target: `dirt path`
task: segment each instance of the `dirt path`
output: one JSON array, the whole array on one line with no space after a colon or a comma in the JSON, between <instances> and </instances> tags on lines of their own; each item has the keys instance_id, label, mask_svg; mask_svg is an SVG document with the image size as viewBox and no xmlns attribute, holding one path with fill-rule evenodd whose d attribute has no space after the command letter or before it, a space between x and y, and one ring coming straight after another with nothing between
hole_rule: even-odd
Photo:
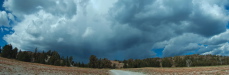
<instances>
[{"instance_id":1,"label":"dirt path","mask_svg":"<svg viewBox=\"0 0 229 75\"><path fill-rule=\"evenodd\" d=\"M113 75L146 75L138 72L125 71L121 70L120 70L110 70L110 74Z\"/></svg>"}]
</instances>

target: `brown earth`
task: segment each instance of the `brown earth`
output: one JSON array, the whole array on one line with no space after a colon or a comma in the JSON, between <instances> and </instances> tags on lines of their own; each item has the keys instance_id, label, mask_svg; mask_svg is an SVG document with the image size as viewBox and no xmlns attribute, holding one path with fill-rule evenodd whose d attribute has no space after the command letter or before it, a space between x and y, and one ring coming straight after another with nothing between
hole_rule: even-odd
<instances>
[{"instance_id":1,"label":"brown earth","mask_svg":"<svg viewBox=\"0 0 229 75\"><path fill-rule=\"evenodd\" d=\"M109 73L109 69L96 69L86 68L70 67L56 66L41 64L37 63L33 63L20 61L13 59L9 59L0 57L0 75L32 75L30 74L37 75L108 75Z\"/></svg>"},{"instance_id":2,"label":"brown earth","mask_svg":"<svg viewBox=\"0 0 229 75\"><path fill-rule=\"evenodd\" d=\"M122 69L120 70L125 70L130 71L139 72L149 75L229 75L229 66L227 65L223 66L216 66L200 67L189 67L173 68L152 68L148 67L144 68L138 68L126 69Z\"/></svg>"},{"instance_id":3,"label":"brown earth","mask_svg":"<svg viewBox=\"0 0 229 75\"><path fill-rule=\"evenodd\" d=\"M13 59L9 59L0 57L0 75L32 75L30 74L37 75L108 75L110 69L95 69L87 68L69 67L57 66L47 65L43 64L26 62L20 61ZM137 68L119 69L120 70L124 70L129 71L140 72L149 75L189 75L229 75L229 65L226 65L222 66L217 66L199 67L190 67L172 68L153 68L149 67L143 68Z\"/></svg>"}]
</instances>

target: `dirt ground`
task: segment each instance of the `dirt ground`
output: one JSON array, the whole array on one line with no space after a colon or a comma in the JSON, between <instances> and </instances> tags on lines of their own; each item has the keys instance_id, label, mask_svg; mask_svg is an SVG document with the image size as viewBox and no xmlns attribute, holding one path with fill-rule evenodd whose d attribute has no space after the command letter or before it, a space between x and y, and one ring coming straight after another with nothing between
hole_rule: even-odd
<instances>
[{"instance_id":1,"label":"dirt ground","mask_svg":"<svg viewBox=\"0 0 229 75\"><path fill-rule=\"evenodd\" d=\"M109 70L111 69L95 69L87 68L69 67L55 66L42 64L26 62L16 60L12 59L8 59L0 57L0 75L32 75L30 74L37 75L108 75L110 71ZM224 65L226 66L217 66L199 67L190 67L172 68L153 68L149 67L143 68L136 68L120 69L118 70L123 70L137 72L143 73L147 75L229 75L229 65Z\"/></svg>"},{"instance_id":2,"label":"dirt ground","mask_svg":"<svg viewBox=\"0 0 229 75\"><path fill-rule=\"evenodd\" d=\"M138 72L139 72L149 75L229 75L229 66L227 65L225 66L216 66L200 67L189 67L173 68L150 68L148 67L144 68L140 68L126 69L121 69L124 70Z\"/></svg>"},{"instance_id":3,"label":"dirt ground","mask_svg":"<svg viewBox=\"0 0 229 75\"><path fill-rule=\"evenodd\" d=\"M85 68L69 67L56 66L40 64L36 63L24 62L12 59L8 59L0 57L0 75L32 75L30 74L35 75L108 75L109 73L109 69L95 69Z\"/></svg>"}]
</instances>

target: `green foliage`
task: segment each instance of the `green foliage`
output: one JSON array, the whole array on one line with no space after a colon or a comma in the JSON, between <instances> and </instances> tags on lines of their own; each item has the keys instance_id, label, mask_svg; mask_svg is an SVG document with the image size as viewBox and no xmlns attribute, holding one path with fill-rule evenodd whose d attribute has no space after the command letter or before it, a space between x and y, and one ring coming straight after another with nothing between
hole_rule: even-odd
<instances>
[{"instance_id":1,"label":"green foliage","mask_svg":"<svg viewBox=\"0 0 229 75\"><path fill-rule=\"evenodd\" d=\"M171 62L170 58L164 58L163 57L162 62L163 67L172 67L172 60Z\"/></svg>"},{"instance_id":2,"label":"green foliage","mask_svg":"<svg viewBox=\"0 0 229 75\"><path fill-rule=\"evenodd\" d=\"M50 53L52 54L51 55L50 58L48 62L48 64L53 65L56 63L57 66L61 66L60 65L60 54L59 56L58 52L54 51ZM57 64L58 62L58 65Z\"/></svg>"},{"instance_id":3,"label":"green foliage","mask_svg":"<svg viewBox=\"0 0 229 75\"><path fill-rule=\"evenodd\" d=\"M66 58L62 56L61 58L60 55L58 52L50 50L46 52L44 52L44 51L40 53L36 47L34 51L35 52L25 51L21 51L21 49L18 53L18 48L13 48L12 45L8 44L10 45L5 45L1 50L0 48L1 55L2 57L20 60L22 61L39 63L52 65L61 66L76 66L81 67L100 68L114 68L118 65L114 64L112 64L111 61L105 58L100 58L98 59L95 55L91 55L89 59L89 63L87 64L82 63L84 62L74 62L72 56L68 57L68 55ZM156 58L136 59L131 59L120 61L118 62L120 63L124 63L123 69L124 68L131 68L150 67L184 67L188 66L189 67L202 66L206 66L225 65L229 65L229 56L208 55L201 55L195 54L193 55L180 56L172 57L160 58Z\"/></svg>"},{"instance_id":4,"label":"green foliage","mask_svg":"<svg viewBox=\"0 0 229 75\"><path fill-rule=\"evenodd\" d=\"M105 58L101 59L102 58L98 59L95 55L91 55L89 61L90 61L88 65L89 65L90 68L112 68L112 66L111 63L112 65L111 61Z\"/></svg>"},{"instance_id":5,"label":"green foliage","mask_svg":"<svg viewBox=\"0 0 229 75\"><path fill-rule=\"evenodd\" d=\"M0 53L2 53L2 50L0 45Z\"/></svg>"},{"instance_id":6,"label":"green foliage","mask_svg":"<svg viewBox=\"0 0 229 75\"><path fill-rule=\"evenodd\" d=\"M112 68L115 69L116 68L116 64L113 64Z\"/></svg>"},{"instance_id":7,"label":"green foliage","mask_svg":"<svg viewBox=\"0 0 229 75\"><path fill-rule=\"evenodd\" d=\"M38 57L37 62L40 63L45 64L45 60L44 60L46 57L46 53L45 55L44 50L42 53L38 53Z\"/></svg>"},{"instance_id":8,"label":"green foliage","mask_svg":"<svg viewBox=\"0 0 229 75\"><path fill-rule=\"evenodd\" d=\"M98 60L96 56L95 55L91 55L89 61L89 67L92 68L98 68Z\"/></svg>"},{"instance_id":9,"label":"green foliage","mask_svg":"<svg viewBox=\"0 0 229 75\"><path fill-rule=\"evenodd\" d=\"M18 53L18 48L15 47L13 50L12 45L8 44L10 45L6 45L2 48L4 49L1 49L2 53L1 54L2 57L16 59L21 61L32 62L46 64L60 66L69 66L74 64L73 58L72 56L65 58L64 57L60 58L60 56L58 52L50 50L48 52L44 52L44 50L42 53L38 52L38 50L39 49L35 48L34 52L26 51L21 51L21 49ZM82 66L85 66L85 64L82 64Z\"/></svg>"},{"instance_id":10,"label":"green foliage","mask_svg":"<svg viewBox=\"0 0 229 75\"><path fill-rule=\"evenodd\" d=\"M31 53L29 52L23 51L23 53L20 49L18 56L17 55L18 58L16 59L23 61L30 62L31 60Z\"/></svg>"},{"instance_id":11,"label":"green foliage","mask_svg":"<svg viewBox=\"0 0 229 75\"><path fill-rule=\"evenodd\" d=\"M174 56L175 66L178 67L185 67L187 65L185 63L187 62L180 57L176 56L175 58Z\"/></svg>"},{"instance_id":12,"label":"green foliage","mask_svg":"<svg viewBox=\"0 0 229 75\"><path fill-rule=\"evenodd\" d=\"M5 45L2 50L1 56L7 58L11 58L12 56L12 51L13 53L12 49L12 45L10 43L9 45Z\"/></svg>"},{"instance_id":13,"label":"green foliage","mask_svg":"<svg viewBox=\"0 0 229 75\"><path fill-rule=\"evenodd\" d=\"M12 51L11 58L16 59L17 54L18 52L18 48L16 46Z\"/></svg>"}]
</instances>

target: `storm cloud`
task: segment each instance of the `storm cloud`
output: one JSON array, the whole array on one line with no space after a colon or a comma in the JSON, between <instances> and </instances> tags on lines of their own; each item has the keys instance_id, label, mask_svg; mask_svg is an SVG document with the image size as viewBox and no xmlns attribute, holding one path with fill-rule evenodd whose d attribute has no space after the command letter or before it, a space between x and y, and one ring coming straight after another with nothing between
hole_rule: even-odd
<instances>
[{"instance_id":1,"label":"storm cloud","mask_svg":"<svg viewBox=\"0 0 229 75\"><path fill-rule=\"evenodd\" d=\"M105 57L111 59L120 59L118 60L133 58L148 58L157 55L153 50L154 49L163 48L163 57L182 55L192 52L192 53L207 54L215 54L228 55L224 52L229 52L228 43L228 31L227 27L228 23L228 11L225 7L229 2L226 0L217 1L219 0L146 0L75 0L32 0L23 0L19 1L15 0L5 0L3 7L13 15L19 19L13 26L14 34L5 35L4 38L7 42L23 50L28 50L33 51L36 47L40 50L49 50L49 49L58 51L62 55L70 55L75 57L75 60L87 61L88 57L93 54L99 57Z\"/></svg>"}]
</instances>

